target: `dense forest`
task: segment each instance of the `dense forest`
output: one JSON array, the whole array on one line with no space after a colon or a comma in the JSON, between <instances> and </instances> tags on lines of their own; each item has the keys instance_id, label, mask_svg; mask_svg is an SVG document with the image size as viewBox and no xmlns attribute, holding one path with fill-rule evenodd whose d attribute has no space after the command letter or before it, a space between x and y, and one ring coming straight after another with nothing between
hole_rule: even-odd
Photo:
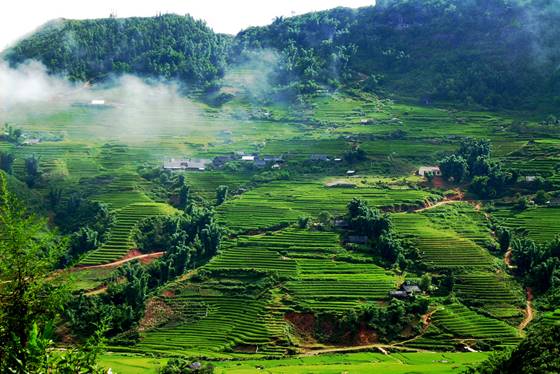
<instances>
[{"instance_id":1,"label":"dense forest","mask_svg":"<svg viewBox=\"0 0 560 374\"><path fill-rule=\"evenodd\" d=\"M554 9L555 0L536 0L529 2L502 0L481 1L415 0L380 1L376 6L357 9L340 8L288 18L278 18L269 26L248 28L234 37L216 34L203 23L188 16L166 15L152 18L110 19L78 21L66 20L51 22L39 32L20 42L7 53L7 58L13 65L28 59L39 59L53 72L67 72L70 77L81 80L100 79L111 73L133 73L152 77L175 78L189 83L208 84L223 76L227 62L241 62L248 51L271 49L279 54L274 82L279 89L298 94L309 94L324 88L336 88L343 84L373 91L411 96L423 102L439 101L457 101L489 107L509 107L530 106L546 97L551 103L558 99L559 79L557 68L560 56L554 44L558 38L557 13Z\"/></svg>"},{"instance_id":2,"label":"dense forest","mask_svg":"<svg viewBox=\"0 0 560 374\"><path fill-rule=\"evenodd\" d=\"M47 66L52 73L66 72L73 80L94 80L101 79L112 73L132 73L152 77L174 78L190 83L203 83L211 81L222 75L226 64L227 47L230 37L216 34L201 21L194 20L191 16L164 15L151 18L134 18L120 19L114 18L91 20L60 20L52 21L31 37L21 41L8 52L7 59L12 64L17 64L29 59L37 59Z\"/></svg>"},{"instance_id":3,"label":"dense forest","mask_svg":"<svg viewBox=\"0 0 560 374\"><path fill-rule=\"evenodd\" d=\"M556 70L558 62L558 50L551 47L559 32L554 21L558 16L545 5L552 5L553 1L518 2L506 0L476 1L408 0L378 2L377 6L363 8L356 10L341 8L286 19L278 18L270 26L250 28L240 33L235 40L237 48L274 48L282 52L285 68L301 81L331 84L357 82L362 88L379 91L407 93L424 101L438 100L457 100L467 103L475 103L490 107L518 105L532 97L558 93L558 76ZM291 75L284 75L285 79L290 79Z\"/></svg>"}]
</instances>

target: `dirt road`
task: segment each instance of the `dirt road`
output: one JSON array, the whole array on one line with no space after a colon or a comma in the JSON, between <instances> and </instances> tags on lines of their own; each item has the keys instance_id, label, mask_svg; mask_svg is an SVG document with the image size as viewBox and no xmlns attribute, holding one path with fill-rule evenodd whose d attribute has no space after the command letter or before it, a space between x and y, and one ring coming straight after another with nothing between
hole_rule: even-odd
<instances>
[{"instance_id":1,"label":"dirt road","mask_svg":"<svg viewBox=\"0 0 560 374\"><path fill-rule=\"evenodd\" d=\"M519 325L518 327L520 331L521 330L525 329L528 325L534 318L534 311L532 307L532 302L533 298L532 289L528 287L526 291L527 293L527 304L525 313L525 317Z\"/></svg>"}]
</instances>

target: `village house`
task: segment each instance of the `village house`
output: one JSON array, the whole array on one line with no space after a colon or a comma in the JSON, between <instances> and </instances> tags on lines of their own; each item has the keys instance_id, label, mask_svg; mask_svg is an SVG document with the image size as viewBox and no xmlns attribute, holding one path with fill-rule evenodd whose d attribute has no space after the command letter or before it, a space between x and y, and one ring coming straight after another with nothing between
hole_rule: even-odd
<instances>
[{"instance_id":1,"label":"village house","mask_svg":"<svg viewBox=\"0 0 560 374\"><path fill-rule=\"evenodd\" d=\"M254 162L255 160L255 156L253 155L243 155L241 158L242 161L250 162Z\"/></svg>"},{"instance_id":2,"label":"village house","mask_svg":"<svg viewBox=\"0 0 560 374\"><path fill-rule=\"evenodd\" d=\"M536 176L525 176L525 181L528 182L534 182L536 180Z\"/></svg>"},{"instance_id":3,"label":"village house","mask_svg":"<svg viewBox=\"0 0 560 374\"><path fill-rule=\"evenodd\" d=\"M344 229L349 228L350 225L349 224L347 220L341 219L338 219L334 220L334 226L337 228Z\"/></svg>"},{"instance_id":4,"label":"village house","mask_svg":"<svg viewBox=\"0 0 560 374\"><path fill-rule=\"evenodd\" d=\"M215 157L212 161L213 166L217 168L223 167L225 164L231 161L235 160L235 157L231 155L227 155L229 156L219 156Z\"/></svg>"},{"instance_id":5,"label":"village house","mask_svg":"<svg viewBox=\"0 0 560 374\"><path fill-rule=\"evenodd\" d=\"M207 166L208 165L212 163L212 161L208 159L191 159L187 161L186 170L199 171L205 171Z\"/></svg>"},{"instance_id":6,"label":"village house","mask_svg":"<svg viewBox=\"0 0 560 374\"><path fill-rule=\"evenodd\" d=\"M397 298L401 298L402 299L411 297L421 293L422 292L418 285L406 283L402 284L399 290L389 292L390 296Z\"/></svg>"},{"instance_id":7,"label":"village house","mask_svg":"<svg viewBox=\"0 0 560 374\"><path fill-rule=\"evenodd\" d=\"M172 171L181 170L185 170L187 166L188 160L182 159L171 159L163 162L163 169Z\"/></svg>"},{"instance_id":8,"label":"village house","mask_svg":"<svg viewBox=\"0 0 560 374\"><path fill-rule=\"evenodd\" d=\"M24 141L23 141L22 145L32 145L39 144L41 141L41 139L35 138L31 138L33 139L28 139Z\"/></svg>"},{"instance_id":9,"label":"village house","mask_svg":"<svg viewBox=\"0 0 560 374\"><path fill-rule=\"evenodd\" d=\"M267 163L265 160L257 159L254 162L254 166L258 168L262 168L266 167Z\"/></svg>"},{"instance_id":10,"label":"village house","mask_svg":"<svg viewBox=\"0 0 560 374\"><path fill-rule=\"evenodd\" d=\"M276 156L266 155L262 157L262 160L266 162L274 162L276 163L283 162L283 157L281 156Z\"/></svg>"},{"instance_id":11,"label":"village house","mask_svg":"<svg viewBox=\"0 0 560 374\"><path fill-rule=\"evenodd\" d=\"M202 171L206 170L207 165L212 163L212 161L208 159L171 159L163 162L163 170L178 171L185 170L198 171Z\"/></svg>"},{"instance_id":12,"label":"village house","mask_svg":"<svg viewBox=\"0 0 560 374\"><path fill-rule=\"evenodd\" d=\"M429 176L441 176L441 171L439 167L437 166L424 166L420 167L417 173L420 176L426 177Z\"/></svg>"},{"instance_id":13,"label":"village house","mask_svg":"<svg viewBox=\"0 0 560 374\"><path fill-rule=\"evenodd\" d=\"M368 237L364 235L350 235L349 237L348 235L347 241L348 243L359 244L367 244L368 242Z\"/></svg>"},{"instance_id":14,"label":"village house","mask_svg":"<svg viewBox=\"0 0 560 374\"><path fill-rule=\"evenodd\" d=\"M310 160L315 161L330 161L329 157L327 155L321 154L312 154L309 158Z\"/></svg>"},{"instance_id":15,"label":"village house","mask_svg":"<svg viewBox=\"0 0 560 374\"><path fill-rule=\"evenodd\" d=\"M356 171L354 170L348 170L346 173L346 175L351 176L355 175L356 173Z\"/></svg>"}]
</instances>

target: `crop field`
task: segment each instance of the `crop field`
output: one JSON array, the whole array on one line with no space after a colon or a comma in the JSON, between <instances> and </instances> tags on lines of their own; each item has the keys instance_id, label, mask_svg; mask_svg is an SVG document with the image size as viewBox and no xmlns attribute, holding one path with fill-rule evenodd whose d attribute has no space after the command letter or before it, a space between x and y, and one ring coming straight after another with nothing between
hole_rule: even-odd
<instances>
[{"instance_id":1,"label":"crop field","mask_svg":"<svg viewBox=\"0 0 560 374\"><path fill-rule=\"evenodd\" d=\"M409 240L419 249L421 258L427 265L436 269L468 267L484 269L491 269L495 260L475 241L481 239L480 232L476 226L466 227L455 230L451 226L443 227L438 224L438 219L430 219L430 215L438 214L434 210L429 213L398 213L392 215L397 231L405 238Z\"/></svg>"},{"instance_id":2,"label":"crop field","mask_svg":"<svg viewBox=\"0 0 560 374\"><path fill-rule=\"evenodd\" d=\"M550 139L530 142L527 134L503 131L512 119L506 115L396 103L366 94L324 94L302 109L270 104L256 110L250 100L233 100L219 109L188 99L166 103L123 103L103 111L63 106L11 119L25 131L42 131L65 138L61 141L47 141L31 146L17 146L0 140L0 150L9 150L15 154L14 174L21 178L25 175L24 158L35 153L46 176L57 176L57 185L108 205L116 218L106 243L85 255L78 265L99 265L118 260L135 247L131 234L144 217L176 214L158 179L142 179L138 168L160 167L166 158L206 158L239 152L284 156L285 180L262 182L260 169L241 166L180 173L200 204L214 205L217 186L229 186L229 199L215 208L217 221L229 230L217 255L200 269L152 292L149 299L160 307L154 324L141 320L139 343L129 346L111 346L109 350L122 353L104 355L101 359L117 373L153 373L166 359L139 356L135 354L178 355L216 359L252 359L215 362L217 373L248 373L260 370L273 373L358 373L459 372L466 364L480 362L487 354L415 353L384 355L370 352L310 357L282 358L289 353L309 349L287 318L292 314L326 314L340 317L365 306L382 308L388 304L389 294L405 279L419 280L421 275L380 264L373 254L343 246L343 230L319 231L294 227L300 217L316 218L325 211L335 218L346 213L348 203L354 198L365 199L370 206L390 212L397 235L418 252L424 269L435 276L452 272L454 304L444 305L439 298L431 298L431 326L419 337L403 345L424 350L451 351L462 345L464 340L489 341L512 346L522 337L514 326L521 319L526 301L522 286L503 270L502 259L492 256L487 249L496 244L489 221L480 209L460 201L416 212L443 199L443 192L412 173L419 165L432 165L458 149L460 138L467 136L492 139L495 157L513 166L524 175L543 175L554 179L560 158L560 144ZM533 208L520 212L500 208L493 214L507 226L524 228L538 242L552 239L560 230L560 208ZM110 271L88 269L66 274L76 290L92 290L106 281ZM368 160L355 165L342 161L324 163L326 171L312 169L311 155L341 157L356 144L366 152ZM557 321L557 311L544 314L545 321ZM346 177L348 169L356 169L358 177Z\"/></svg>"},{"instance_id":3,"label":"crop field","mask_svg":"<svg viewBox=\"0 0 560 374\"><path fill-rule=\"evenodd\" d=\"M448 305L442 305L432 316L432 322L438 327L452 334L456 337L478 339L478 340L495 339L504 343L505 345L517 343L521 338L517 329L499 320L485 317L470 310L466 307L460 304L452 304Z\"/></svg>"},{"instance_id":4,"label":"crop field","mask_svg":"<svg viewBox=\"0 0 560 374\"><path fill-rule=\"evenodd\" d=\"M171 214L174 210L169 205L158 203L133 203L117 211L115 221L109 232L109 239L99 248L90 252L80 261L80 265L97 265L107 263L123 257L129 250L134 248L135 245L132 240L132 233L137 224L143 219L152 216Z\"/></svg>"},{"instance_id":5,"label":"crop field","mask_svg":"<svg viewBox=\"0 0 560 374\"><path fill-rule=\"evenodd\" d=\"M370 259L350 254L341 245L337 234L330 232L317 232L299 229L289 228L269 234L245 237L240 237L235 245L226 246L221 254L211 261L205 268L213 270L233 269L266 271L288 279L284 287L295 309L318 311L321 310L342 311L354 308L363 303L373 303L387 298L389 291L396 287L396 277L391 273L372 263ZM354 262L347 262L337 258L347 258Z\"/></svg>"},{"instance_id":6,"label":"crop field","mask_svg":"<svg viewBox=\"0 0 560 374\"><path fill-rule=\"evenodd\" d=\"M287 326L279 313L268 313L267 307L271 303L270 295L254 296L235 295L235 291L222 287L210 288L206 286L193 284L173 290L173 295L161 298L173 311L176 318L160 327L144 332L140 343L134 347L135 351L169 353L203 352L216 353L224 351L236 351L250 353L260 353L268 355L282 355L286 348L274 343L281 344L286 339L287 331Z\"/></svg>"},{"instance_id":7,"label":"crop field","mask_svg":"<svg viewBox=\"0 0 560 374\"><path fill-rule=\"evenodd\" d=\"M520 212L512 209L500 209L493 213L494 216L504 223L503 224L512 228L521 228L526 231L528 237L540 243L552 240L560 233L560 207L535 207Z\"/></svg>"},{"instance_id":8,"label":"crop field","mask_svg":"<svg viewBox=\"0 0 560 374\"><path fill-rule=\"evenodd\" d=\"M521 175L531 175L550 176L558 172L557 167L560 162L560 144L551 142L546 140L544 141L537 141L529 142L521 148L509 154L505 159L512 167L520 171Z\"/></svg>"},{"instance_id":9,"label":"crop field","mask_svg":"<svg viewBox=\"0 0 560 374\"><path fill-rule=\"evenodd\" d=\"M218 208L219 220L227 224L231 229L239 231L254 229L268 228L283 224L294 222L301 216L317 216L321 211L326 211L334 215L339 215L344 212L348 203L354 198L360 198L365 200L372 206L383 208L410 206L419 206L428 200L435 201L439 199L438 195L426 191L401 188L329 188L317 182L273 182L261 187L256 188L228 201Z\"/></svg>"},{"instance_id":10,"label":"crop field","mask_svg":"<svg viewBox=\"0 0 560 374\"><path fill-rule=\"evenodd\" d=\"M242 175L219 171L210 171L202 173L198 172L186 173L184 174L187 183L191 188L193 192L209 201L214 201L216 197L216 190L218 186L223 185L228 186L229 191L235 191L244 185L249 181L250 177L249 175Z\"/></svg>"},{"instance_id":11,"label":"crop field","mask_svg":"<svg viewBox=\"0 0 560 374\"><path fill-rule=\"evenodd\" d=\"M549 325L556 324L560 324L560 309L558 309L552 312L548 312L543 315L543 323Z\"/></svg>"},{"instance_id":12,"label":"crop field","mask_svg":"<svg viewBox=\"0 0 560 374\"><path fill-rule=\"evenodd\" d=\"M455 284L455 291L458 298L468 303L481 306L494 317L499 318L508 318L521 316L521 310L524 306L524 297L522 288L508 275L503 273L479 272L467 272L457 275L457 280Z\"/></svg>"},{"instance_id":13,"label":"crop field","mask_svg":"<svg viewBox=\"0 0 560 374\"><path fill-rule=\"evenodd\" d=\"M390 374L421 373L458 373L469 365L475 365L485 359L488 354L479 352L475 353L395 353L388 355L372 352L362 353L334 354L306 357L290 358L270 360L234 360L220 361L213 363L216 373L250 374L259 371L278 374L297 373L338 374L343 372L352 373L386 373ZM103 367L112 369L114 374L156 374L158 369L164 365L167 359L111 353L101 355L100 363Z\"/></svg>"},{"instance_id":14,"label":"crop field","mask_svg":"<svg viewBox=\"0 0 560 374\"><path fill-rule=\"evenodd\" d=\"M216 373L248 374L258 371L277 374L305 374L314 373L318 374L361 373L381 373L394 374L417 373L459 373L468 365L474 365L487 357L487 353L395 353L387 355L380 353L365 352L365 353L338 354L275 360L227 361L216 364Z\"/></svg>"}]
</instances>

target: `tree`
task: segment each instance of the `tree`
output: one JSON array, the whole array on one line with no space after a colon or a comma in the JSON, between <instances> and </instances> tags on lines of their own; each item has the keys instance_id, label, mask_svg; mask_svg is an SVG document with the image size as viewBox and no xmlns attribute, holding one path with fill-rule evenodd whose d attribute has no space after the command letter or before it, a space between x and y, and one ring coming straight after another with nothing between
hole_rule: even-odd
<instances>
[{"instance_id":1,"label":"tree","mask_svg":"<svg viewBox=\"0 0 560 374\"><path fill-rule=\"evenodd\" d=\"M448 179L452 179L456 182L460 182L467 176L468 172L468 166L467 162L463 157L455 155L450 155L441 160L439 164L443 176Z\"/></svg>"},{"instance_id":2,"label":"tree","mask_svg":"<svg viewBox=\"0 0 560 374\"><path fill-rule=\"evenodd\" d=\"M183 182L180 189L179 196L179 207L183 209L189 204L190 187Z\"/></svg>"},{"instance_id":3,"label":"tree","mask_svg":"<svg viewBox=\"0 0 560 374\"><path fill-rule=\"evenodd\" d=\"M221 205L227 198L228 192L228 186L222 185L221 185L217 187L216 192L216 199L217 205Z\"/></svg>"},{"instance_id":4,"label":"tree","mask_svg":"<svg viewBox=\"0 0 560 374\"><path fill-rule=\"evenodd\" d=\"M25 159L26 182L29 187L33 187L37 182L41 174L39 160L39 158L33 155Z\"/></svg>"},{"instance_id":5,"label":"tree","mask_svg":"<svg viewBox=\"0 0 560 374\"><path fill-rule=\"evenodd\" d=\"M419 283L419 287L424 291L429 291L430 288L432 283L432 277L427 273L426 273L422 275L422 276Z\"/></svg>"},{"instance_id":6,"label":"tree","mask_svg":"<svg viewBox=\"0 0 560 374\"><path fill-rule=\"evenodd\" d=\"M32 362L29 351L34 329L41 335L60 310L60 291L46 280L48 271L53 268L56 255L60 250L54 241L52 236L45 232L43 222L35 217L27 214L21 203L8 191L4 174L0 174L0 236L4 239L0 241L0 273L2 277L0 284L0 351L0 372L8 372L10 368L19 372L35 366L39 362Z\"/></svg>"},{"instance_id":7,"label":"tree","mask_svg":"<svg viewBox=\"0 0 560 374\"><path fill-rule=\"evenodd\" d=\"M534 204L542 205L546 204L550 197L544 190L539 190L536 194L533 200L536 203Z\"/></svg>"},{"instance_id":8,"label":"tree","mask_svg":"<svg viewBox=\"0 0 560 374\"><path fill-rule=\"evenodd\" d=\"M391 232L386 232L381 234L377 240L374 247L375 252L380 256L391 263L394 263L403 250L402 246L401 241L394 236Z\"/></svg>"},{"instance_id":9,"label":"tree","mask_svg":"<svg viewBox=\"0 0 560 374\"><path fill-rule=\"evenodd\" d=\"M512 250L512 261L517 267L518 272L523 275L530 271L536 263L540 262L543 256L544 251L534 241L524 238L519 239L514 239L511 244Z\"/></svg>"},{"instance_id":10,"label":"tree","mask_svg":"<svg viewBox=\"0 0 560 374\"><path fill-rule=\"evenodd\" d=\"M504 253L509 249L512 239L512 233L510 229L509 228L500 226L496 230L496 236L498 240L500 247L501 252Z\"/></svg>"},{"instance_id":11,"label":"tree","mask_svg":"<svg viewBox=\"0 0 560 374\"><path fill-rule=\"evenodd\" d=\"M366 160L367 158L366 152L362 149L357 146L355 146L350 150L348 151L343 154L343 158L347 163L351 164L362 161Z\"/></svg>"},{"instance_id":12,"label":"tree","mask_svg":"<svg viewBox=\"0 0 560 374\"><path fill-rule=\"evenodd\" d=\"M8 174L12 174L12 168L14 160L14 158L13 154L6 152L0 151L0 169L7 173Z\"/></svg>"},{"instance_id":13,"label":"tree","mask_svg":"<svg viewBox=\"0 0 560 374\"><path fill-rule=\"evenodd\" d=\"M477 162L481 162L481 160L487 159L490 157L491 149L491 144L489 140L483 139L466 138L461 142L459 150L458 155L467 161L468 166L471 171Z\"/></svg>"},{"instance_id":14,"label":"tree","mask_svg":"<svg viewBox=\"0 0 560 374\"><path fill-rule=\"evenodd\" d=\"M10 373L51 372L56 373L79 372L98 373L102 372L95 362L99 345L91 340L86 346L68 350L57 355L51 355L48 351L52 345L51 339L54 331L54 322L60 314L68 295L63 285L50 278L49 273L54 267L63 247L53 237L47 230L45 222L34 215L28 214L20 201L7 190L5 174L0 173L0 251L0 342L0 373Z\"/></svg>"},{"instance_id":15,"label":"tree","mask_svg":"<svg viewBox=\"0 0 560 374\"><path fill-rule=\"evenodd\" d=\"M558 353L560 338L560 324L553 324L549 326L541 324L531 330L529 333L517 347L510 351L494 353L485 361L478 366L469 368L465 373L472 374L478 373L483 374L499 374L503 373L520 374L560 373L560 357Z\"/></svg>"},{"instance_id":16,"label":"tree","mask_svg":"<svg viewBox=\"0 0 560 374\"><path fill-rule=\"evenodd\" d=\"M366 235L371 239L378 239L381 235L390 231L392 226L392 223L388 215L380 212L379 210L370 208L365 201L354 198L347 206L348 210L350 227L359 234Z\"/></svg>"}]
</instances>

